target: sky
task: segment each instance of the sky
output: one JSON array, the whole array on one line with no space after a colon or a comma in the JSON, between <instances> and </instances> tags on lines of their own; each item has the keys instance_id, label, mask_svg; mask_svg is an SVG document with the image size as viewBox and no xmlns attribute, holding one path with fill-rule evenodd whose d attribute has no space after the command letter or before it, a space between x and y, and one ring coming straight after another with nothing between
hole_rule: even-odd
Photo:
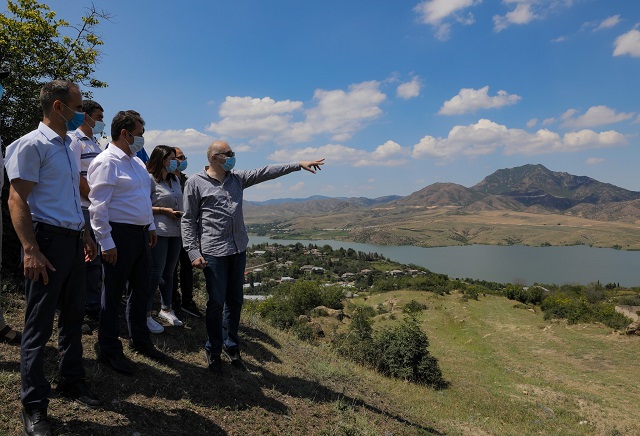
<instances>
[{"instance_id":1,"label":"sky","mask_svg":"<svg viewBox=\"0 0 640 436\"><path fill-rule=\"evenodd\" d=\"M118 110L136 109L146 121L145 147L149 153L159 143L181 148L189 160L188 175L201 171L206 164L206 148L215 139L225 139L237 154L237 169L251 169L269 164L325 158L327 163L316 176L304 171L246 189L244 199L303 198L314 195L374 198L389 195L408 195L438 181L471 187L498 169L539 163L554 171L585 176L640 192L640 3L636 0L333 0L237 0L233 1L61 0L47 2L59 17L76 24L92 3L112 16L97 27L104 44L95 77L108 83L108 88L93 90L93 98L104 107L106 125Z\"/></svg>"}]
</instances>

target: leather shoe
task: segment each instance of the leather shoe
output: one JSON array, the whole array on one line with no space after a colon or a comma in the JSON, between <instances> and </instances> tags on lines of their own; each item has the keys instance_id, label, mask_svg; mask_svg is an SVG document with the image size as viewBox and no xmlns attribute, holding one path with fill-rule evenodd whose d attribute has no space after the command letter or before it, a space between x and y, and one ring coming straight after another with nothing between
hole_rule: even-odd
<instances>
[{"instance_id":1,"label":"leather shoe","mask_svg":"<svg viewBox=\"0 0 640 436\"><path fill-rule=\"evenodd\" d=\"M103 402L93 394L89 389L84 380L80 380L73 382L67 382L62 379L57 386L57 391L63 395L73 399L79 403L89 407L99 407Z\"/></svg>"},{"instance_id":2,"label":"leather shoe","mask_svg":"<svg viewBox=\"0 0 640 436\"><path fill-rule=\"evenodd\" d=\"M52 435L49 424L47 414L47 409L36 409L29 412L23 408L21 416L24 426L24 434L30 436L50 436Z\"/></svg>"},{"instance_id":3,"label":"leather shoe","mask_svg":"<svg viewBox=\"0 0 640 436\"><path fill-rule=\"evenodd\" d=\"M115 356L107 356L99 352L99 361L108 365L115 371L128 376L133 375L136 371L135 367L132 362L128 359L121 353Z\"/></svg>"},{"instance_id":4,"label":"leather shoe","mask_svg":"<svg viewBox=\"0 0 640 436\"><path fill-rule=\"evenodd\" d=\"M159 350L151 343L136 343L131 340L129 343L129 347L134 351L156 361L161 361L165 359L166 355Z\"/></svg>"}]
</instances>

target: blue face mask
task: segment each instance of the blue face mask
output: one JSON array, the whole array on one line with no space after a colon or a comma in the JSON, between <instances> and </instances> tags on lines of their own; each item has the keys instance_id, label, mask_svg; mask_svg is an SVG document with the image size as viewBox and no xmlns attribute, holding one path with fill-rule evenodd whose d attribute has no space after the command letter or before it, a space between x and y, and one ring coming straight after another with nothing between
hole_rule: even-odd
<instances>
[{"instance_id":1,"label":"blue face mask","mask_svg":"<svg viewBox=\"0 0 640 436\"><path fill-rule=\"evenodd\" d=\"M69 120L67 120L62 114L60 115L65 119L67 131L70 131L75 130L78 128L83 124L85 115L84 112L75 112L73 117ZM62 103L65 107L69 108L66 104Z\"/></svg>"},{"instance_id":2,"label":"blue face mask","mask_svg":"<svg viewBox=\"0 0 640 436\"><path fill-rule=\"evenodd\" d=\"M187 159L183 159L185 160L180 161L178 168L178 170L182 172L186 170L188 166L188 162Z\"/></svg>"},{"instance_id":3,"label":"blue face mask","mask_svg":"<svg viewBox=\"0 0 640 436\"><path fill-rule=\"evenodd\" d=\"M178 167L177 160L171 160L170 163L170 165L166 167L166 169L169 173L173 173Z\"/></svg>"},{"instance_id":4,"label":"blue face mask","mask_svg":"<svg viewBox=\"0 0 640 436\"><path fill-rule=\"evenodd\" d=\"M236 161L235 155L234 157L226 157L226 159L225 163L220 166L226 171L230 171L234 168Z\"/></svg>"}]
</instances>

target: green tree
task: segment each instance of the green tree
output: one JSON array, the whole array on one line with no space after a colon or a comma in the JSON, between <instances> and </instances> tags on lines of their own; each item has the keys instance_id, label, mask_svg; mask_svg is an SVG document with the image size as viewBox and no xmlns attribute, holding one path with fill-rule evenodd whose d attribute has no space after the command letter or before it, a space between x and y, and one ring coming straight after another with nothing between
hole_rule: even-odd
<instances>
[{"instance_id":1,"label":"green tree","mask_svg":"<svg viewBox=\"0 0 640 436\"><path fill-rule=\"evenodd\" d=\"M95 70L100 54L99 48L104 44L96 31L100 21L110 19L108 13L96 10L94 6L87 8L78 25L72 25L66 20L57 18L56 13L45 4L32 0L7 0L7 12L0 14L0 69L11 71L11 75L2 81L5 92L0 102L0 130L4 144L8 144L37 127L42 115L39 100L39 94L42 84L55 79L68 79L80 84L86 97L92 96L86 88L100 88L108 85L94 77ZM15 274L16 278L21 277L22 270L18 265L19 242L11 225L6 202L9 183L5 183L3 196L4 249L7 255L3 256L5 273Z\"/></svg>"}]
</instances>

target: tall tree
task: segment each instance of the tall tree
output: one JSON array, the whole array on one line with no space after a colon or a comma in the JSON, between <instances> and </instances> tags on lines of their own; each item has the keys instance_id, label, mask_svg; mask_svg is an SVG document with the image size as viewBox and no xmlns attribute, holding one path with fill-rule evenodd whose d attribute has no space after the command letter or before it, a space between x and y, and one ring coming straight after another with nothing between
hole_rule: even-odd
<instances>
[{"instance_id":1,"label":"tall tree","mask_svg":"<svg viewBox=\"0 0 640 436\"><path fill-rule=\"evenodd\" d=\"M95 69L100 57L99 49L104 43L96 31L101 20L109 20L109 14L94 7L87 8L78 25L73 25L57 16L46 4L33 0L7 0L7 13L0 14L0 70L11 70L11 75L3 80L4 94L0 101L0 132L3 142L3 152L5 146L21 136L36 128L42 117L42 112L39 101L39 92L42 84L55 79L68 79L80 84L86 97L92 96L86 88L100 88L108 85L94 77ZM12 274L19 278L22 272L18 265L20 244L11 225L6 201L9 184L5 182L2 197L2 217L4 226L3 247L3 275Z\"/></svg>"}]
</instances>

